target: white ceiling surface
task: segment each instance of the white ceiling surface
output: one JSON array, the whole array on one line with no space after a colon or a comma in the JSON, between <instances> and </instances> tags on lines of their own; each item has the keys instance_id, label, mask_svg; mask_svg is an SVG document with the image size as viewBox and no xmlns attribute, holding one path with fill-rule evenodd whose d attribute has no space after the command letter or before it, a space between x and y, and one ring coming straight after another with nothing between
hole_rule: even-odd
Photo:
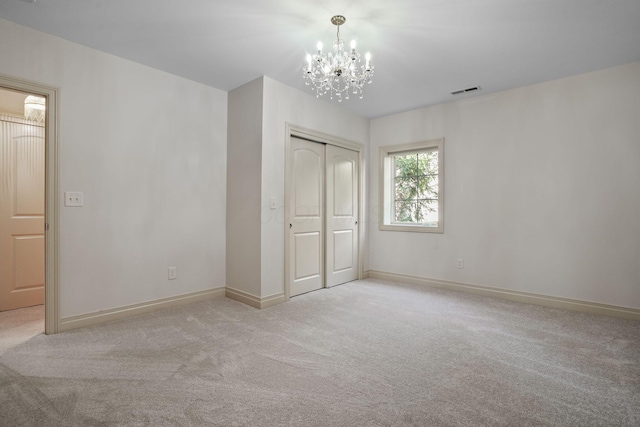
<instances>
[{"instance_id":1,"label":"white ceiling surface","mask_svg":"<svg viewBox=\"0 0 640 427\"><path fill-rule=\"evenodd\" d=\"M335 27L330 22L331 15L342 14L348 19L341 29L341 36L346 42L356 38L360 52L371 51L376 69L373 84L365 86L365 99L352 98L342 103L349 110L369 118L546 81L640 60L640 0L272 0L36 0L0 0L0 17L106 52L228 91L262 75L311 93L301 77L307 51L313 52L319 39L328 47L335 38ZM477 85L483 87L480 92L454 97L449 92Z\"/></svg>"}]
</instances>

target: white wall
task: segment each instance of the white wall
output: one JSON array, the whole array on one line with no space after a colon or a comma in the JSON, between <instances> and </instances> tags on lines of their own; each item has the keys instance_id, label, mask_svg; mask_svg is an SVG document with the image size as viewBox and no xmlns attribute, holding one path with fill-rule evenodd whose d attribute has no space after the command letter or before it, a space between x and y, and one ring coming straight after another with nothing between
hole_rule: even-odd
<instances>
[{"instance_id":1,"label":"white wall","mask_svg":"<svg viewBox=\"0 0 640 427\"><path fill-rule=\"evenodd\" d=\"M371 198L370 269L428 278L455 281L635 308L640 306L640 62L500 93L371 120L370 193ZM379 231L376 221L378 210L378 147L419 141L445 137L445 233L437 234ZM456 269L456 258L464 258L464 269Z\"/></svg>"},{"instance_id":2,"label":"white wall","mask_svg":"<svg viewBox=\"0 0 640 427\"><path fill-rule=\"evenodd\" d=\"M261 298L284 293L284 227L285 127L288 123L356 142L364 145L366 155L368 151L369 129L369 120L353 114L342 108L318 99L313 95L287 86L264 76L264 103L263 126L262 169L262 268ZM275 210L269 209L270 197L276 197L279 208ZM363 254L365 268L368 268L368 253ZM364 101L356 100L352 102L366 102L366 97Z\"/></svg>"},{"instance_id":3,"label":"white wall","mask_svg":"<svg viewBox=\"0 0 640 427\"><path fill-rule=\"evenodd\" d=\"M63 191L83 191L84 208L60 208L60 312L62 318L218 287L225 286L226 121L227 115L227 94L222 91L137 64L0 19L0 73L61 88L59 139L59 174L61 207ZM167 281L168 266L177 266L178 280Z\"/></svg>"},{"instance_id":4,"label":"white wall","mask_svg":"<svg viewBox=\"0 0 640 427\"><path fill-rule=\"evenodd\" d=\"M261 270L261 203L262 147L263 83L263 78L259 78L231 91L228 96L228 135L227 160L227 287L256 296L260 296Z\"/></svg>"},{"instance_id":5,"label":"white wall","mask_svg":"<svg viewBox=\"0 0 640 427\"><path fill-rule=\"evenodd\" d=\"M0 19L0 73L61 88L60 133L60 192L84 191L85 208L60 208L60 306L62 318L218 287L225 286L227 138L227 110L244 109L262 90L262 116L260 174L250 185L261 187L251 203L252 227L260 232L259 245L259 276L256 267L230 284L262 298L284 292L284 171L285 123L290 123L364 144L368 160L370 208L369 253L364 256L364 268L631 307L640 309L640 189L640 119L640 62L501 93L369 120L265 77L259 80L260 90L251 89L248 102L239 90L236 108L225 92L137 64ZM378 198L377 147L445 137L445 234L380 232L377 228ZM178 281L166 280L168 266L178 266ZM455 259L464 257L465 269L456 269ZM245 137L239 127L229 143ZM276 198L279 209L269 210L270 197ZM251 133L250 146L256 145L255 129Z\"/></svg>"}]
</instances>

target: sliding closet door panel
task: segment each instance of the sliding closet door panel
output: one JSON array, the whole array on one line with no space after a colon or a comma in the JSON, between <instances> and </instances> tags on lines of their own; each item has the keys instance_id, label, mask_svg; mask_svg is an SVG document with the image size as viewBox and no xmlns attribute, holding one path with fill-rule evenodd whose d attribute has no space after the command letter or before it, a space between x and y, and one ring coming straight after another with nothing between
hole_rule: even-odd
<instances>
[{"instance_id":1,"label":"sliding closet door panel","mask_svg":"<svg viewBox=\"0 0 640 427\"><path fill-rule=\"evenodd\" d=\"M326 145L326 178L327 224L326 283L327 287L345 283L357 279L358 275L358 227L357 223L358 213L358 152L330 145Z\"/></svg>"},{"instance_id":2,"label":"sliding closet door panel","mask_svg":"<svg viewBox=\"0 0 640 427\"><path fill-rule=\"evenodd\" d=\"M291 139L290 167L291 187L289 205L290 230L289 235L290 258L289 262L290 296L292 296L322 288L324 284L324 214L325 149L324 145L293 137Z\"/></svg>"}]
</instances>

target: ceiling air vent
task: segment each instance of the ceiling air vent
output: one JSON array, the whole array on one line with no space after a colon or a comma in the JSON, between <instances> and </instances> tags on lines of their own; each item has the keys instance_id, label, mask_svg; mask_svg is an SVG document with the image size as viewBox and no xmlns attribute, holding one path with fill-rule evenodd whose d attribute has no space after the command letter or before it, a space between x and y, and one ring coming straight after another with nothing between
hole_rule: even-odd
<instances>
[{"instance_id":1,"label":"ceiling air vent","mask_svg":"<svg viewBox=\"0 0 640 427\"><path fill-rule=\"evenodd\" d=\"M465 88L467 89L462 89L451 92L452 95L457 95L472 92L480 90L482 88L479 86L474 86L476 87Z\"/></svg>"}]
</instances>

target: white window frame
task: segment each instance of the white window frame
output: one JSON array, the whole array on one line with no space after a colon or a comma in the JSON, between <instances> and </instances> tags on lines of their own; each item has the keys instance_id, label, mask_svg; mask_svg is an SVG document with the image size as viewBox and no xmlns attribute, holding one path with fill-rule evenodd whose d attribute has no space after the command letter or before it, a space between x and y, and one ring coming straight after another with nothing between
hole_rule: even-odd
<instances>
[{"instance_id":1,"label":"white window frame","mask_svg":"<svg viewBox=\"0 0 640 427\"><path fill-rule=\"evenodd\" d=\"M444 138L438 139L407 144L381 147L379 149L379 207L380 205L379 229L383 231L395 231L437 233L444 233ZM394 187L394 178L393 157L397 155L403 155L421 152L424 151L438 151L438 223L437 227L421 224L392 222L395 207L393 201Z\"/></svg>"}]
</instances>

